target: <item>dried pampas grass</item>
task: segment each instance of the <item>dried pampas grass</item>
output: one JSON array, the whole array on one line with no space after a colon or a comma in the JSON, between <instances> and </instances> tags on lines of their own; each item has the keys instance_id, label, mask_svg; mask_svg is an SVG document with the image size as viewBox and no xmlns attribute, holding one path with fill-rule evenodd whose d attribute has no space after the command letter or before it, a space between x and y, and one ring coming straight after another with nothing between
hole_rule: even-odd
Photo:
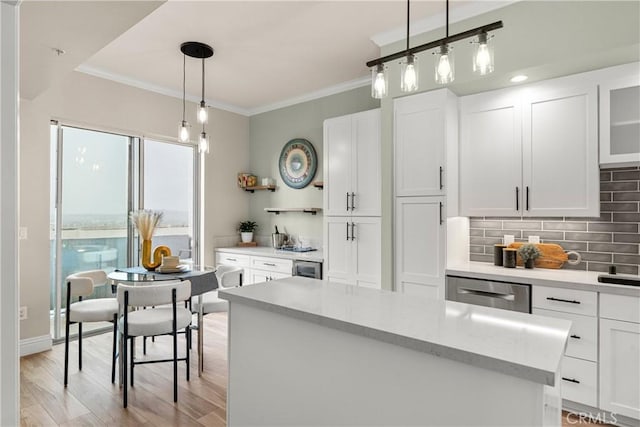
<instances>
[{"instance_id":1,"label":"dried pampas grass","mask_svg":"<svg viewBox=\"0 0 640 427\"><path fill-rule=\"evenodd\" d=\"M130 219L138 231L140 236L144 240L151 240L156 226L159 224L164 212L148 210L138 210L130 213Z\"/></svg>"}]
</instances>

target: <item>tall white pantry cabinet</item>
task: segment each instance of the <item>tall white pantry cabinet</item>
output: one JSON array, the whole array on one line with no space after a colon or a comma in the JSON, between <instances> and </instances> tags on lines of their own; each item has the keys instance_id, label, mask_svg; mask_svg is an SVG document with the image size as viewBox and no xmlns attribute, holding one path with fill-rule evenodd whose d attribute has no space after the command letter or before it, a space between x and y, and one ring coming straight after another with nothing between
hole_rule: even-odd
<instances>
[{"instance_id":1,"label":"tall white pantry cabinet","mask_svg":"<svg viewBox=\"0 0 640 427\"><path fill-rule=\"evenodd\" d=\"M446 242L447 216L457 216L457 142L458 136L457 97L446 88L400 98L394 100L394 149L395 201L394 224L395 257L394 270L396 291L444 299L445 292Z\"/></svg>"},{"instance_id":2,"label":"tall white pantry cabinet","mask_svg":"<svg viewBox=\"0 0 640 427\"><path fill-rule=\"evenodd\" d=\"M329 280L381 289L381 173L380 108L325 120L323 129L324 141L324 211L324 277Z\"/></svg>"}]
</instances>

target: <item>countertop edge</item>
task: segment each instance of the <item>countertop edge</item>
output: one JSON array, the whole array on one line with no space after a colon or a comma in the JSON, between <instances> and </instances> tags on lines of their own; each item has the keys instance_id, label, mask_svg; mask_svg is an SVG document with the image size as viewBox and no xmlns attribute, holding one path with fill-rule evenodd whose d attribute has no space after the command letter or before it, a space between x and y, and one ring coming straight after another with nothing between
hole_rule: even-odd
<instances>
[{"instance_id":1,"label":"countertop edge","mask_svg":"<svg viewBox=\"0 0 640 427\"><path fill-rule=\"evenodd\" d=\"M320 315L281 305L229 293L221 289L218 292L219 297L233 303L240 303L274 313L283 315L345 332L354 334L443 358L504 374L545 385L554 386L556 378L555 372L523 365L506 360L487 356L452 347L425 341L374 328Z\"/></svg>"}]
</instances>

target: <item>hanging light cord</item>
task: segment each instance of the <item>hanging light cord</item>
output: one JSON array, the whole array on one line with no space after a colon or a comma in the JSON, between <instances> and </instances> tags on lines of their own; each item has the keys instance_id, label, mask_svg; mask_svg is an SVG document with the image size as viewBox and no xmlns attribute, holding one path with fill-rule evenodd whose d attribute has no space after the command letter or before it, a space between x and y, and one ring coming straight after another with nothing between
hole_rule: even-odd
<instances>
[{"instance_id":1,"label":"hanging light cord","mask_svg":"<svg viewBox=\"0 0 640 427\"><path fill-rule=\"evenodd\" d=\"M186 99L185 101L186 93L186 56L187 55L183 54L183 118L183 122L185 121L186 109Z\"/></svg>"},{"instance_id":2,"label":"hanging light cord","mask_svg":"<svg viewBox=\"0 0 640 427\"><path fill-rule=\"evenodd\" d=\"M205 62L203 57L202 59L202 98L201 98L204 103L205 97Z\"/></svg>"},{"instance_id":3,"label":"hanging light cord","mask_svg":"<svg viewBox=\"0 0 640 427\"><path fill-rule=\"evenodd\" d=\"M446 0L446 38L450 37L449 36L449 0Z\"/></svg>"},{"instance_id":4,"label":"hanging light cord","mask_svg":"<svg viewBox=\"0 0 640 427\"><path fill-rule=\"evenodd\" d=\"M406 49L408 52L409 48L410 26L410 0L407 0L407 29L406 34L407 32L406 41Z\"/></svg>"}]
</instances>

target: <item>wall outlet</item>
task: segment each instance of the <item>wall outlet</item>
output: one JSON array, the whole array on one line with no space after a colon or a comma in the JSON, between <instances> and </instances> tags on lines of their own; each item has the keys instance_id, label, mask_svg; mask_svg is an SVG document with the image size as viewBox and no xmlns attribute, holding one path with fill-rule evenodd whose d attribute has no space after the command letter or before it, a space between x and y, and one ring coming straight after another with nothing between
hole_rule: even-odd
<instances>
[{"instance_id":1,"label":"wall outlet","mask_svg":"<svg viewBox=\"0 0 640 427\"><path fill-rule=\"evenodd\" d=\"M28 311L27 306L21 306L19 310L19 320L24 320L28 319Z\"/></svg>"},{"instance_id":2,"label":"wall outlet","mask_svg":"<svg viewBox=\"0 0 640 427\"><path fill-rule=\"evenodd\" d=\"M532 235L528 237L528 241L529 243L538 244L540 243L540 238L541 237Z\"/></svg>"},{"instance_id":3,"label":"wall outlet","mask_svg":"<svg viewBox=\"0 0 640 427\"><path fill-rule=\"evenodd\" d=\"M19 227L18 235L18 239L21 240L26 240L28 235L27 227Z\"/></svg>"}]
</instances>

